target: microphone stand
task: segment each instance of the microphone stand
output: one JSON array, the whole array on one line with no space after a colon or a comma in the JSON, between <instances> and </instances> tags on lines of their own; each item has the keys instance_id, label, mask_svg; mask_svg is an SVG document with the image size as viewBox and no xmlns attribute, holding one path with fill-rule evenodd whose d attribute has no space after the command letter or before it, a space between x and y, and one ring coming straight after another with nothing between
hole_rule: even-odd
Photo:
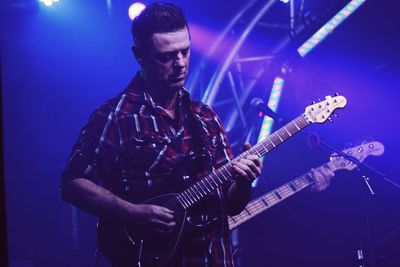
<instances>
[{"instance_id":1,"label":"microphone stand","mask_svg":"<svg viewBox=\"0 0 400 267\"><path fill-rule=\"evenodd\" d=\"M331 145L326 142L322 141L317 134L305 131L299 133L307 136L308 140L312 137L316 139L316 143L326 149L333 152L342 157L357 165L362 177L368 189L369 194L373 196L375 193L370 183L370 176L374 177L378 177L382 179L392 185L398 189L400 189L400 185L388 178L385 174L381 172L369 165L360 161L354 157L345 153ZM371 238L370 211L370 198L365 197L365 202L364 212L365 216L365 222L368 246L370 267L375 267L375 253L373 243ZM290 121L271 110L265 105L261 111L265 115L271 117L279 126L283 126ZM364 253L361 246L357 246L356 251L357 267L364 267L368 266L365 262Z\"/></svg>"},{"instance_id":2,"label":"microphone stand","mask_svg":"<svg viewBox=\"0 0 400 267\"><path fill-rule=\"evenodd\" d=\"M360 161L354 157L345 153L322 140L321 140L317 134L309 132L304 130L299 133L305 135L309 138L313 136L317 140L316 142L323 147L339 155L353 163L357 165L359 170L361 171L362 175L361 175L369 190L372 196L375 194L369 182L370 180L369 175L382 178L384 180L400 190L400 185L388 178L385 174L381 172L369 165L365 163ZM270 117L281 126L286 124L290 121L278 114L270 110L267 115L265 111L263 113Z\"/></svg>"}]
</instances>

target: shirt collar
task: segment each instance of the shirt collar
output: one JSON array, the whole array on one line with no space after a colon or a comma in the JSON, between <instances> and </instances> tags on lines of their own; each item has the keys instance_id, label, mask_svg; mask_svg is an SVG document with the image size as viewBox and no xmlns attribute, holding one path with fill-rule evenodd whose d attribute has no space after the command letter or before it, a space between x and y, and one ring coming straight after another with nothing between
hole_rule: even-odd
<instances>
[{"instance_id":1,"label":"shirt collar","mask_svg":"<svg viewBox=\"0 0 400 267\"><path fill-rule=\"evenodd\" d=\"M147 89L146 90L147 86L146 82L140 73L139 71L131 81L126 90L124 90L124 93L129 96L132 101L141 103L145 103L154 108L155 108L156 104L153 100ZM177 104L178 106L182 103L188 103L190 100L190 95L188 91L183 87L178 91Z\"/></svg>"}]
</instances>

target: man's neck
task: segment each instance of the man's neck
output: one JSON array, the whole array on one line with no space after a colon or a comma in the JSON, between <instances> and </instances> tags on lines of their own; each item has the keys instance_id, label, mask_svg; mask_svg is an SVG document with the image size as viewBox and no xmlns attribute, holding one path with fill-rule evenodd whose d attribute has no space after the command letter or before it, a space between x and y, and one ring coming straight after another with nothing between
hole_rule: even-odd
<instances>
[{"instance_id":1,"label":"man's neck","mask_svg":"<svg viewBox=\"0 0 400 267\"><path fill-rule=\"evenodd\" d=\"M171 92L167 90L169 89L163 89L149 88L149 92L153 100L156 104L157 105L163 108L169 116L173 119L175 118L175 114L177 99L178 92Z\"/></svg>"}]
</instances>

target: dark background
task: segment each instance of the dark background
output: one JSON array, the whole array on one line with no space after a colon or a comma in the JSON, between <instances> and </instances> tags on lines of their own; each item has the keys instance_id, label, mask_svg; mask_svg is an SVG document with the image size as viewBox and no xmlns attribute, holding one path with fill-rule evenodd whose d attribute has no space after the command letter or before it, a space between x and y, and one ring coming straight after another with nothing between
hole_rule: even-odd
<instances>
[{"instance_id":1,"label":"dark background","mask_svg":"<svg viewBox=\"0 0 400 267\"><path fill-rule=\"evenodd\" d=\"M4 0L1 5L1 66L4 162L4 189L6 224L7 257L10 266L94 266L95 240L95 218L62 202L59 195L60 174L66 162L72 145L91 112L105 100L112 97L126 86L138 67L131 53L130 21L127 14L130 1L112 1L112 10L108 11L106 1L61 1L49 8L34 1L18 1ZM387 175L393 181L400 183L398 154L400 144L397 138L400 94L398 89L400 78L400 27L399 4L396 0L368 1L304 59L293 56L295 49L347 2L331 0L322 5L320 1L305 1L310 12L318 12L331 5L328 14L294 39L286 49L281 51L280 58L290 64L292 72L287 76L278 112L290 119L297 117L311 101L336 92L346 96L348 104L333 124L313 125L306 130L317 132L323 140L340 149L365 141L375 140L385 144L385 153L379 157L367 157L366 162ZM327 191L316 193L307 190L260 215L239 228L242 266L356 266L356 250L361 247L367 258L374 255L375 265L367 260L367 266L399 266L400 237L396 233L400 226L400 190L379 178L371 177L375 193L372 197L358 172L339 171ZM262 194L328 161L330 152L320 147L310 149L305 136L299 134L265 157L263 174L253 196ZM229 21L247 1L203 1L172 1L186 10L192 29L192 73L197 69L208 48ZM256 29L246 42L242 54L249 54L253 51L268 53L269 43L273 43L278 36L263 34L263 30ZM251 94L266 99L277 71L272 66ZM288 23L288 5L279 3L267 19ZM229 109L222 105L214 107L225 122L230 115ZM228 133L231 141L239 139L242 130L239 126ZM202 98L202 90L193 89L193 96ZM224 88L219 97L223 98L230 91ZM384 242L377 243L390 233L394 234ZM214 63L220 59L216 55ZM231 39L238 37L233 33Z\"/></svg>"}]
</instances>

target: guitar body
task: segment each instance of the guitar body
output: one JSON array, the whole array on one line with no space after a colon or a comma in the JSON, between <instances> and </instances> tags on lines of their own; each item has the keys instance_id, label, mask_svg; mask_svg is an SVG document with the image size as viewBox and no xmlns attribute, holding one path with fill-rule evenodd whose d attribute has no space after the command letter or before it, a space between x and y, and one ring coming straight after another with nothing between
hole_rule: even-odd
<instances>
[{"instance_id":1,"label":"guitar body","mask_svg":"<svg viewBox=\"0 0 400 267\"><path fill-rule=\"evenodd\" d=\"M206 198L195 205L188 210L184 209L177 199L178 193L169 193L173 188L170 184L174 184L177 191L184 189L197 180L194 175L206 164L208 165L208 159L203 156L190 158L180 169L175 172L169 181L172 181L163 187L165 194L159 194L162 190L159 188L154 191L156 196L141 202L139 201L134 203L149 204L162 206L174 211L174 216L176 225L170 233L164 235L160 234L152 233L144 226L134 225L126 226L116 223L112 220L100 219L98 225L98 241L100 250L104 253L106 257L118 266L139 266L143 267L152 266L168 266L179 248L180 242L189 237L200 235L208 230L217 219L215 214L210 214L206 213L206 209L210 204L210 200ZM150 195L146 193L146 198Z\"/></svg>"}]
</instances>

